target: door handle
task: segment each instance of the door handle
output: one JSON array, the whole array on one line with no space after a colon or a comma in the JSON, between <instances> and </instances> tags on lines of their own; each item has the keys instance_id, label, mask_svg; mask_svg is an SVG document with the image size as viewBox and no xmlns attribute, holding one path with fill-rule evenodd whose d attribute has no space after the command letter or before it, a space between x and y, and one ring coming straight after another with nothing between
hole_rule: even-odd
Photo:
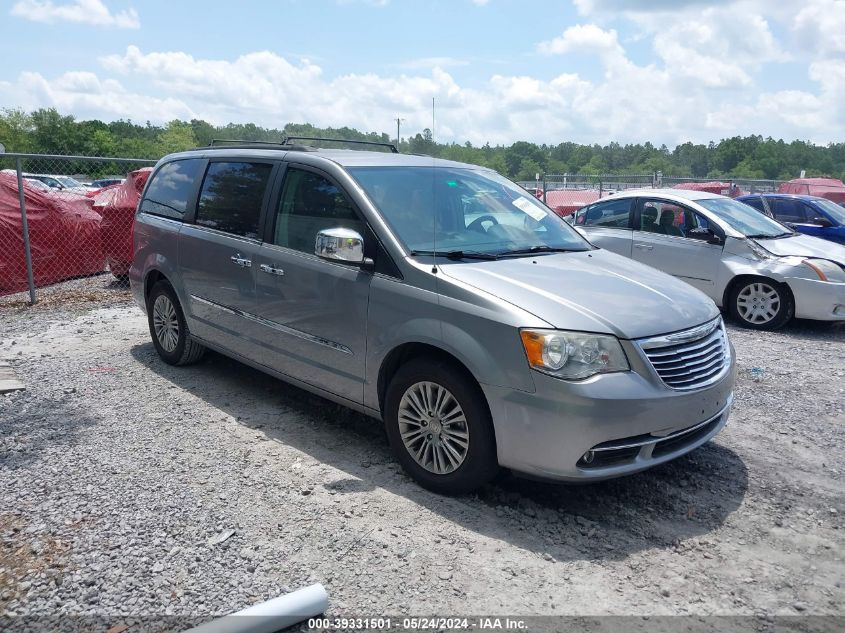
<instances>
[{"instance_id":1,"label":"door handle","mask_svg":"<svg viewBox=\"0 0 845 633\"><path fill-rule=\"evenodd\" d=\"M635 244L634 246L637 248L647 250L653 250L653 246L652 245L642 244Z\"/></svg>"},{"instance_id":2,"label":"door handle","mask_svg":"<svg viewBox=\"0 0 845 633\"><path fill-rule=\"evenodd\" d=\"M243 257L238 253L230 257L230 260L235 264L241 267L245 268L249 268L252 264L251 260Z\"/></svg>"},{"instance_id":3,"label":"door handle","mask_svg":"<svg viewBox=\"0 0 845 633\"><path fill-rule=\"evenodd\" d=\"M279 276L283 276L284 272L282 268L278 268L274 265L261 264L259 267L262 272Z\"/></svg>"}]
</instances>

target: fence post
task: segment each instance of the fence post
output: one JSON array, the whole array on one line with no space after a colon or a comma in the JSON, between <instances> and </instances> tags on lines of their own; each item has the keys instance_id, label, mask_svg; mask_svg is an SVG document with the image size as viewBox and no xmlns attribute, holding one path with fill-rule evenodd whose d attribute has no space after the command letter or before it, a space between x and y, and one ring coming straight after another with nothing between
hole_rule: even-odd
<instances>
[{"instance_id":1,"label":"fence post","mask_svg":"<svg viewBox=\"0 0 845 633\"><path fill-rule=\"evenodd\" d=\"M546 192L547 186L546 179L546 175L544 172L543 177L543 188L542 199L544 204L546 204Z\"/></svg>"},{"instance_id":2,"label":"fence post","mask_svg":"<svg viewBox=\"0 0 845 633\"><path fill-rule=\"evenodd\" d=\"M22 223L22 234L24 243L25 257L30 298L30 305L34 305L36 302L35 288L32 263L30 239L26 212L25 197L23 186L22 169L21 157L16 158L17 183L19 195L19 201Z\"/></svg>"},{"instance_id":3,"label":"fence post","mask_svg":"<svg viewBox=\"0 0 845 633\"><path fill-rule=\"evenodd\" d=\"M599 199L601 199L603 194L603 180L601 179L599 179Z\"/></svg>"}]
</instances>

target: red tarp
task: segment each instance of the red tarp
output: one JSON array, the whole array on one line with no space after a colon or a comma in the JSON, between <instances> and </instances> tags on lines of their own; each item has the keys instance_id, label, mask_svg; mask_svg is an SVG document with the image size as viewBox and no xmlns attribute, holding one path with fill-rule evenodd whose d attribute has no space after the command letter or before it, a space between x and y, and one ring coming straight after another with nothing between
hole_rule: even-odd
<instances>
[{"instance_id":1,"label":"red tarp","mask_svg":"<svg viewBox=\"0 0 845 633\"><path fill-rule=\"evenodd\" d=\"M546 192L545 201L546 205L552 208L556 213L562 217L569 215L573 213L584 206L596 201L601 197L599 190L551 190Z\"/></svg>"},{"instance_id":2,"label":"red tarp","mask_svg":"<svg viewBox=\"0 0 845 633\"><path fill-rule=\"evenodd\" d=\"M777 191L781 193L816 196L826 198L840 204L845 204L845 184L840 180L829 178L805 178L801 179L795 179L781 184Z\"/></svg>"},{"instance_id":3,"label":"red tarp","mask_svg":"<svg viewBox=\"0 0 845 633\"><path fill-rule=\"evenodd\" d=\"M100 216L91 209L91 201L83 196L44 191L24 183L24 191L35 285L41 286L74 277L97 273L105 269L102 241L100 231ZM22 291L28 288L22 229L22 223L16 174L10 171L0 172L0 295Z\"/></svg>"},{"instance_id":4,"label":"red tarp","mask_svg":"<svg viewBox=\"0 0 845 633\"><path fill-rule=\"evenodd\" d=\"M106 260L112 273L119 277L127 274L132 261L133 251L133 229L135 213L140 196L152 170L150 166L129 173L127 178L122 184L102 189L94 199L94 207L102 216L101 226Z\"/></svg>"},{"instance_id":5,"label":"red tarp","mask_svg":"<svg viewBox=\"0 0 845 633\"><path fill-rule=\"evenodd\" d=\"M693 182L676 184L672 188L679 189L702 191L735 198L748 193L743 191L733 183L716 181L710 181L708 182Z\"/></svg>"}]
</instances>

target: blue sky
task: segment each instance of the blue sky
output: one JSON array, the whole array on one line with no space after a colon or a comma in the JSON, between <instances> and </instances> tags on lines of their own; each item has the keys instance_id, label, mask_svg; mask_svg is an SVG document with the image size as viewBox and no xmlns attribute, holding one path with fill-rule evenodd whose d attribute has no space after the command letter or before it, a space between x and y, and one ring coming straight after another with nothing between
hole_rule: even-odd
<instances>
[{"instance_id":1,"label":"blue sky","mask_svg":"<svg viewBox=\"0 0 845 633\"><path fill-rule=\"evenodd\" d=\"M244 0L237 3L143 0L11 0L0 2L0 36L11 52L0 71L0 107L53 107L81 118L150 120L156 123L195 117L218 123L233 121L279 126L292 121L393 133L395 116L405 119L404 130L412 134L431 124L430 99L436 98L435 137L442 141L508 143L522 139L538 142L651 142L672 145L689 140L701 142L750 133L827 142L845 138L845 0L713 0L574 0L570 2L491 0Z\"/></svg>"}]
</instances>

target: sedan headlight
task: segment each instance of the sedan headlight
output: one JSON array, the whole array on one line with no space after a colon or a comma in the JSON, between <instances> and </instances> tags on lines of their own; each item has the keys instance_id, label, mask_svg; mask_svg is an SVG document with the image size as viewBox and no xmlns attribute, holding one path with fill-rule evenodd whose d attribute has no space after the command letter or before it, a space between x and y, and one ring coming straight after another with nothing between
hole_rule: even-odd
<instances>
[{"instance_id":1,"label":"sedan headlight","mask_svg":"<svg viewBox=\"0 0 845 633\"><path fill-rule=\"evenodd\" d=\"M619 340L613 336L555 330L523 329L520 333L528 360L532 368L556 377L574 380L583 379L601 373L628 371L630 367Z\"/></svg>"},{"instance_id":2,"label":"sedan headlight","mask_svg":"<svg viewBox=\"0 0 845 633\"><path fill-rule=\"evenodd\" d=\"M821 281L837 283L845 283L845 271L837 264L831 261L823 259L806 259L801 262L814 271Z\"/></svg>"}]
</instances>

